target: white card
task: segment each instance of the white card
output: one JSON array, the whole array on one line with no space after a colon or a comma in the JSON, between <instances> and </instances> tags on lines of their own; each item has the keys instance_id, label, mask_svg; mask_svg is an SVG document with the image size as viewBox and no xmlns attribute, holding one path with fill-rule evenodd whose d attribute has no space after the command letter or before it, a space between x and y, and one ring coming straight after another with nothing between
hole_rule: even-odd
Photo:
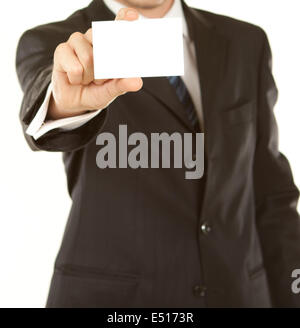
<instances>
[{"instance_id":1,"label":"white card","mask_svg":"<svg viewBox=\"0 0 300 328\"><path fill-rule=\"evenodd\" d=\"M92 22L93 36L94 66L95 79L125 78L132 77L176 76L182 76L184 73L183 40L182 23L182 18L160 18L156 19L139 19L135 21L102 21Z\"/></svg>"}]
</instances>

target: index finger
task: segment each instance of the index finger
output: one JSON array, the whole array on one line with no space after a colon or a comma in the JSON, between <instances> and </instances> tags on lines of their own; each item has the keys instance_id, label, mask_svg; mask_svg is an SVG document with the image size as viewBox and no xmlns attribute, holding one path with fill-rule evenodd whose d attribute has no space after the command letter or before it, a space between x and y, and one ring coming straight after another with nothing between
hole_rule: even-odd
<instances>
[{"instance_id":1,"label":"index finger","mask_svg":"<svg viewBox=\"0 0 300 328\"><path fill-rule=\"evenodd\" d=\"M84 36L93 47L92 32L92 28L91 28L89 29L88 29L84 35ZM93 82L98 85L101 85L108 80L104 79L94 79L94 81Z\"/></svg>"},{"instance_id":2,"label":"index finger","mask_svg":"<svg viewBox=\"0 0 300 328\"><path fill-rule=\"evenodd\" d=\"M89 41L91 45L93 45L92 34L92 28L89 28L84 35L85 38Z\"/></svg>"}]
</instances>

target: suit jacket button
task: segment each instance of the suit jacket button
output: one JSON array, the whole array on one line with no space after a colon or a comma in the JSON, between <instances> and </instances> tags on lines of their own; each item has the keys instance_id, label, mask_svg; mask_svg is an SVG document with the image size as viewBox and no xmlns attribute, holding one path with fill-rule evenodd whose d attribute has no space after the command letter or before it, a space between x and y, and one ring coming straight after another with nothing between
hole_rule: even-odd
<instances>
[{"instance_id":1,"label":"suit jacket button","mask_svg":"<svg viewBox=\"0 0 300 328\"><path fill-rule=\"evenodd\" d=\"M193 289L193 292L194 296L199 297L203 297L207 294L206 293L207 288L205 286L195 285Z\"/></svg>"},{"instance_id":2,"label":"suit jacket button","mask_svg":"<svg viewBox=\"0 0 300 328\"><path fill-rule=\"evenodd\" d=\"M209 234L211 232L211 228L207 223L203 223L201 226L201 230L203 234Z\"/></svg>"}]
</instances>

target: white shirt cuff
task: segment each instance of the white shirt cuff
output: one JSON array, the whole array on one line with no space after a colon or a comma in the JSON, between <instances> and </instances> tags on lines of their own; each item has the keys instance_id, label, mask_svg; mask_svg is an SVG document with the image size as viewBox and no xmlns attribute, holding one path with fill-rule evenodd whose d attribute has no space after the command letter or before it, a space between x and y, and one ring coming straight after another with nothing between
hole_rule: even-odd
<instances>
[{"instance_id":1,"label":"white shirt cuff","mask_svg":"<svg viewBox=\"0 0 300 328\"><path fill-rule=\"evenodd\" d=\"M45 122L45 119L47 115L48 107L52 92L52 84L50 83L44 100L41 106L26 131L26 135L27 134L31 136L36 140L49 131L57 128L61 128L65 130L72 130L77 128L83 125L89 121L97 115L102 109L97 110L92 112L70 117L54 120L49 120Z\"/></svg>"}]
</instances>

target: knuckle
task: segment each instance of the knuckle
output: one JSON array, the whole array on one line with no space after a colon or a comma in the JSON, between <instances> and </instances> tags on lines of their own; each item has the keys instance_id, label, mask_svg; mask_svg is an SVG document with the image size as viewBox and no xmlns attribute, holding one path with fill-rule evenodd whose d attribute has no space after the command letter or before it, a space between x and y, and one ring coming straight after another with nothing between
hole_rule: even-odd
<instances>
[{"instance_id":1,"label":"knuckle","mask_svg":"<svg viewBox=\"0 0 300 328\"><path fill-rule=\"evenodd\" d=\"M71 74L77 76L82 76L83 72L83 67L80 65L74 65L71 70L70 73Z\"/></svg>"},{"instance_id":2,"label":"knuckle","mask_svg":"<svg viewBox=\"0 0 300 328\"><path fill-rule=\"evenodd\" d=\"M63 52L66 46L66 43L60 43L56 48L54 54L55 55L57 56L59 53Z\"/></svg>"},{"instance_id":3,"label":"knuckle","mask_svg":"<svg viewBox=\"0 0 300 328\"><path fill-rule=\"evenodd\" d=\"M86 67L90 67L93 63L93 56L92 52L87 52L83 54L82 57L82 62L85 68Z\"/></svg>"},{"instance_id":4,"label":"knuckle","mask_svg":"<svg viewBox=\"0 0 300 328\"><path fill-rule=\"evenodd\" d=\"M92 28L90 28L86 31L85 35L90 36L92 33Z\"/></svg>"},{"instance_id":5,"label":"knuckle","mask_svg":"<svg viewBox=\"0 0 300 328\"><path fill-rule=\"evenodd\" d=\"M72 33L69 39L71 41L72 41L76 40L81 39L83 38L83 34L79 32L76 32Z\"/></svg>"},{"instance_id":6,"label":"knuckle","mask_svg":"<svg viewBox=\"0 0 300 328\"><path fill-rule=\"evenodd\" d=\"M92 38L93 40L92 33L92 28L91 28L87 30L84 36L85 36L85 38L89 41L87 42L92 43L93 42Z\"/></svg>"}]
</instances>

